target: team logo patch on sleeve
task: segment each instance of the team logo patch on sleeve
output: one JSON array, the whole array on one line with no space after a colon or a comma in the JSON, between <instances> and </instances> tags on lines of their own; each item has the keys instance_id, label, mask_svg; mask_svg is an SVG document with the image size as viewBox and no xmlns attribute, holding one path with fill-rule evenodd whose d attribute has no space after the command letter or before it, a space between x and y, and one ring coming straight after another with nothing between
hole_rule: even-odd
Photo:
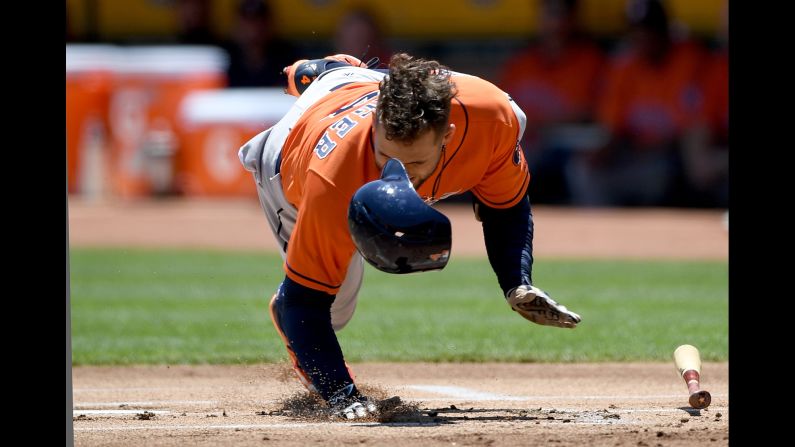
<instances>
[{"instance_id":1,"label":"team logo patch on sleeve","mask_svg":"<svg viewBox=\"0 0 795 447\"><path fill-rule=\"evenodd\" d=\"M517 141L514 151L513 156L513 161L514 165L519 166L521 162L521 148L519 144L519 141Z\"/></svg>"}]
</instances>

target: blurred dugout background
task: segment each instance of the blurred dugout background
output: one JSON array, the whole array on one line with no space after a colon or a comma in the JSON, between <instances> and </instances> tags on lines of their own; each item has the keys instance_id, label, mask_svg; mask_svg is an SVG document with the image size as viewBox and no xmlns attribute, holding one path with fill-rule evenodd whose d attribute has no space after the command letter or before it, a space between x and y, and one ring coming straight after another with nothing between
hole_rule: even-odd
<instances>
[{"instance_id":1,"label":"blurred dugout background","mask_svg":"<svg viewBox=\"0 0 795 447\"><path fill-rule=\"evenodd\" d=\"M404 51L417 56L437 59L454 70L484 77L508 92L528 114L529 126L522 145L534 176L530 195L532 203L586 206L654 206L724 208L728 206L728 0L369 0L66 0L66 102L68 193L87 199L130 199L157 196L256 197L250 176L237 161L237 149L252 136L276 122L294 101L282 92L281 68L299 58L318 58L341 51L365 59L378 56L384 64L393 52Z\"/></svg>"}]
</instances>

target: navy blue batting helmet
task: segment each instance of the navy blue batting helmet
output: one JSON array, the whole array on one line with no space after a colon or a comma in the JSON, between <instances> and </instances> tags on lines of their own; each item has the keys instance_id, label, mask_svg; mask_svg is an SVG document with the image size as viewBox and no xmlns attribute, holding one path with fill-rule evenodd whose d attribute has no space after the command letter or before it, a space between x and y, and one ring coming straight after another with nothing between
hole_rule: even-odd
<instances>
[{"instance_id":1,"label":"navy blue batting helmet","mask_svg":"<svg viewBox=\"0 0 795 447\"><path fill-rule=\"evenodd\" d=\"M402 163L396 159L389 159L382 170L381 179L370 182L358 189L351 200L348 212L348 219L351 236L360 254L372 265L379 270L390 273L406 273L442 269L448 262L451 246L451 225L448 218L425 203L416 192Z\"/></svg>"}]
</instances>

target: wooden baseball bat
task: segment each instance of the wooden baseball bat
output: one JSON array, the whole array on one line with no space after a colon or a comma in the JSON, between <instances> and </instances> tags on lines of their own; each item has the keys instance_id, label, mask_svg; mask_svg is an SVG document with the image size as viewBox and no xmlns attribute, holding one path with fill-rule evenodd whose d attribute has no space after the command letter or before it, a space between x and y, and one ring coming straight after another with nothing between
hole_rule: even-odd
<instances>
[{"instance_id":1,"label":"wooden baseball bat","mask_svg":"<svg viewBox=\"0 0 795 447\"><path fill-rule=\"evenodd\" d=\"M689 394L689 403L692 408L699 409L703 409L709 406L711 402L711 396L709 392L700 388L700 381L701 361L699 351L694 346L685 344L677 347L674 353L675 366L687 385Z\"/></svg>"}]
</instances>

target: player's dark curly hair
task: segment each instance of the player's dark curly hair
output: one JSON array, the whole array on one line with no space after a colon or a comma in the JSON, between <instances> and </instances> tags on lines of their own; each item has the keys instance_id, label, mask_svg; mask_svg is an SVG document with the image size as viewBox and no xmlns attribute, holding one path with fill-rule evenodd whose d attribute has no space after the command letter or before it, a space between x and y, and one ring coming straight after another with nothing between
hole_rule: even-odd
<instances>
[{"instance_id":1,"label":"player's dark curly hair","mask_svg":"<svg viewBox=\"0 0 795 447\"><path fill-rule=\"evenodd\" d=\"M449 69L436 61L416 58L404 53L398 53L391 57L388 74L380 83L380 94L376 110L377 118L385 130L385 137L389 140L395 140L405 143L411 143L428 129L433 129L439 136L445 130L450 113L451 101L457 93L455 86L450 77Z\"/></svg>"}]
</instances>

